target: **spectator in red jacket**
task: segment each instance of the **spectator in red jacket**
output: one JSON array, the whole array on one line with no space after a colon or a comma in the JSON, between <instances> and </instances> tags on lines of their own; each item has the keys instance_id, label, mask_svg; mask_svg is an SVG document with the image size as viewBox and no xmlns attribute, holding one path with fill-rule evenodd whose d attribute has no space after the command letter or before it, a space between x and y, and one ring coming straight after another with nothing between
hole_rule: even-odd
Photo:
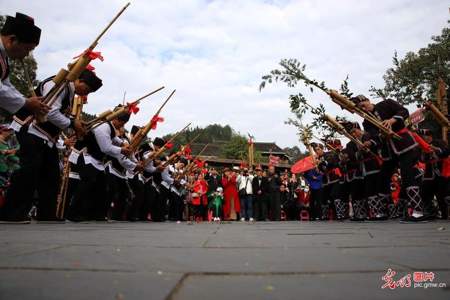
<instances>
[{"instance_id":1,"label":"spectator in red jacket","mask_svg":"<svg viewBox=\"0 0 450 300\"><path fill-rule=\"evenodd\" d=\"M224 170L224 175L222 178L222 184L224 191L224 207L223 205L224 213L224 220L236 220L237 218L236 214L240 212L240 200L238 195L237 182L237 178L236 174L226 167Z\"/></svg>"}]
</instances>

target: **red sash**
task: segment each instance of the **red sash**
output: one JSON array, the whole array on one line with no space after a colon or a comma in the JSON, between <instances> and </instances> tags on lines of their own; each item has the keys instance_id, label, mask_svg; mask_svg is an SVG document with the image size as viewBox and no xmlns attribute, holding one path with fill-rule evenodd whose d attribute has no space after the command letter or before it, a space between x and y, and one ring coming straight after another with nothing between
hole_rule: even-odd
<instances>
[{"instance_id":1,"label":"red sash","mask_svg":"<svg viewBox=\"0 0 450 300\"><path fill-rule=\"evenodd\" d=\"M450 176L450 159L449 157L442 159L442 167L441 176L449 178Z\"/></svg>"},{"instance_id":2,"label":"red sash","mask_svg":"<svg viewBox=\"0 0 450 300\"><path fill-rule=\"evenodd\" d=\"M417 134L417 133L409 131L406 127L396 132L397 134L410 133L411 135L418 144L419 146L424 152L429 153L433 152L433 151L430 145Z\"/></svg>"}]
</instances>

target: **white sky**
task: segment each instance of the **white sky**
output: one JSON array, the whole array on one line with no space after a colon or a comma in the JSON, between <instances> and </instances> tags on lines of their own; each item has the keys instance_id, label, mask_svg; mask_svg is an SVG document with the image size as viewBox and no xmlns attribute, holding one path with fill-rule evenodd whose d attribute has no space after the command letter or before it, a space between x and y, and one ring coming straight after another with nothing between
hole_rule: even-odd
<instances>
[{"instance_id":1,"label":"white sky","mask_svg":"<svg viewBox=\"0 0 450 300\"><path fill-rule=\"evenodd\" d=\"M258 87L262 76L277 66L281 58L296 58L307 65L306 73L313 78L325 81L328 87L337 89L348 73L350 88L355 94L367 94L371 85L379 87L383 85L382 76L389 66L395 49L402 56L409 51L415 51L429 43L431 36L440 34L449 17L449 2L442 0L413 1L401 0L333 0L213 1L188 0L172 1L135 0L101 41L97 49L105 58L104 62L95 61L96 72L103 80L104 86L89 98L85 111L92 113L99 113L121 102L125 90L130 101L164 84L165 89L142 104L140 112L132 118L130 123L145 124L172 89L178 90L161 115L167 120L158 127L157 136L176 131L189 122L201 127L213 123L228 124L243 134L252 133L259 142L275 142L282 147L299 145L295 129L283 123L290 115L288 95L296 90L289 90L281 84L269 86L260 93ZM37 25L43 29L40 46L33 52L38 63L38 80L54 74L88 46L94 38L126 1L118 0L67 1L51 0L0 0L0 13L12 15L17 11L33 16ZM342 114L340 109L323 94L316 92L309 99L324 104L331 114Z\"/></svg>"}]
</instances>

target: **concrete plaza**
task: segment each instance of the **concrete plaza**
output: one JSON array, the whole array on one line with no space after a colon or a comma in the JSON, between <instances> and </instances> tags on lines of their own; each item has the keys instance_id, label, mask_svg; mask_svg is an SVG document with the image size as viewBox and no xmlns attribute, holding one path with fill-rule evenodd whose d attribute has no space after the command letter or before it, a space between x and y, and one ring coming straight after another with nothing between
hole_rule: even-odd
<instances>
[{"instance_id":1,"label":"concrete plaza","mask_svg":"<svg viewBox=\"0 0 450 300\"><path fill-rule=\"evenodd\" d=\"M0 225L0 299L78 299L111 299L115 300L142 299L372 299L450 299L450 222L440 221L418 224L401 224L397 221L355 223L349 222L309 222L205 223L190 225L186 223L113 223ZM397 281L411 273L411 287L381 288L386 283L382 278L389 268L398 273L392 278ZM447 287L414 287L413 272L434 272L434 279L426 282Z\"/></svg>"}]
</instances>

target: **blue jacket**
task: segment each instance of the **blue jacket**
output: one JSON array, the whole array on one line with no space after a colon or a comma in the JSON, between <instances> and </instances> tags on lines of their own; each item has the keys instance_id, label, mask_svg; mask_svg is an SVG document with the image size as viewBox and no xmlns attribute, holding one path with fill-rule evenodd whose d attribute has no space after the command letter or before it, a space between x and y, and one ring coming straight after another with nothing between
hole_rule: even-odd
<instances>
[{"instance_id":1,"label":"blue jacket","mask_svg":"<svg viewBox=\"0 0 450 300\"><path fill-rule=\"evenodd\" d=\"M322 180L323 174L319 172L315 169L313 169L304 173L304 177L312 190L317 190L322 188ZM315 179L312 177L316 177Z\"/></svg>"}]
</instances>

